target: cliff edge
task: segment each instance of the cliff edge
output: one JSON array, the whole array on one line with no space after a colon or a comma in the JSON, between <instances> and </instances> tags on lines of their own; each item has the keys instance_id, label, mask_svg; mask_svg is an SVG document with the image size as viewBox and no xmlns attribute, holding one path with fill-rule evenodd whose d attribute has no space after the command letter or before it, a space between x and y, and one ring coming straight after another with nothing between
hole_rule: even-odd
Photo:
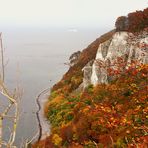
<instances>
[{"instance_id":1,"label":"cliff edge","mask_svg":"<svg viewBox=\"0 0 148 148\"><path fill-rule=\"evenodd\" d=\"M103 35L97 39L81 52L78 52L76 59L71 56L72 61L74 59L67 73L63 76L62 80L53 86L49 100L45 107L45 113L51 124L51 135L35 144L34 147L55 148L53 147L61 148L84 148L113 147L148 147L148 98L147 94L148 86L148 21L148 7L142 11L138 11L131 13L126 16L119 17L116 22L116 29L113 30Z\"/></svg>"}]
</instances>

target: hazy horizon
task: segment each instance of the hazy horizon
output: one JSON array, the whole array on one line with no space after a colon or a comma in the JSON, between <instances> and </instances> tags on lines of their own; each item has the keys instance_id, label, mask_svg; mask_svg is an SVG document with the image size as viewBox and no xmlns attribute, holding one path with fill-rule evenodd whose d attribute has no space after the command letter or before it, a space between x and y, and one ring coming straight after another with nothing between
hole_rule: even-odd
<instances>
[{"instance_id":1,"label":"hazy horizon","mask_svg":"<svg viewBox=\"0 0 148 148\"><path fill-rule=\"evenodd\" d=\"M126 15L131 12L138 10L142 10L147 7L148 2L145 1L147 0L123 0L125 1L113 0L111 1L105 0L60 0L62 1L54 0L12 0L14 1L6 0L0 0L1 3L0 8L0 29L3 28L27 27L31 27L44 28L48 27L52 28L53 27L57 28L61 27L74 28L108 28L112 28L114 27L114 23L117 17L122 15Z\"/></svg>"},{"instance_id":2,"label":"hazy horizon","mask_svg":"<svg viewBox=\"0 0 148 148\"><path fill-rule=\"evenodd\" d=\"M68 70L68 66L63 63L69 63L69 56L74 52L85 49L88 45L101 35L115 28L114 27L115 21L118 16L125 15L131 12L144 9L147 3L145 0L125 0L123 1L115 0L110 1L108 0L40 0L0 0L0 30L3 34L2 38L3 38L4 53L5 61L9 63L6 66L6 82L10 88L15 87L15 83L19 81L17 76L19 74L20 84L23 89L23 94L20 105L20 116L17 129L16 144L19 145L23 141L32 137L38 132L38 124L36 114L38 107L36 103L36 97L42 89L50 88L61 79L63 74ZM9 128L4 128L4 139L7 140L10 132ZM9 121L5 120L5 127L9 127Z\"/></svg>"}]
</instances>

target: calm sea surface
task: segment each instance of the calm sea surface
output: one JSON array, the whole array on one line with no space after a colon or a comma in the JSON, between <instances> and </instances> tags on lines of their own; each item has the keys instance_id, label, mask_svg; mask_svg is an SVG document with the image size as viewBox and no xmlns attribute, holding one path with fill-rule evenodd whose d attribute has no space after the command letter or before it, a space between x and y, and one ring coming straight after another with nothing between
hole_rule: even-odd
<instances>
[{"instance_id":1,"label":"calm sea surface","mask_svg":"<svg viewBox=\"0 0 148 148\"><path fill-rule=\"evenodd\" d=\"M21 100L20 111L20 117L17 131L16 144L19 145L23 140L29 139L37 133L38 129L38 124L36 118L37 105L35 100L38 93L45 88L50 87L54 84L61 79L62 75L67 71L68 67L63 63L68 62L69 56L74 52L83 49L98 37L104 32L104 30L86 29L70 29L64 28L60 29L48 28L14 28L12 27L6 28L2 27L4 28L0 28L3 33L3 39L5 50L4 55L5 53L5 61L9 61L6 67L6 80L8 85L11 89L15 87L18 79L20 84L23 89L23 96ZM8 125L9 121L5 121L6 128L5 129L5 137L7 140L9 133Z\"/></svg>"}]
</instances>

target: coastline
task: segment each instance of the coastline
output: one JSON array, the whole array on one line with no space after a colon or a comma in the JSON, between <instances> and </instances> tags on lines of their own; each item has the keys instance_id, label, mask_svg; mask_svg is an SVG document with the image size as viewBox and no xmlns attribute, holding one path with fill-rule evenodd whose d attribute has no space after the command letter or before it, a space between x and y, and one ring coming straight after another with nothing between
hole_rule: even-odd
<instances>
[{"instance_id":1,"label":"coastline","mask_svg":"<svg viewBox=\"0 0 148 148\"><path fill-rule=\"evenodd\" d=\"M49 100L48 99L47 95L49 95L50 88L47 88L40 92L36 98L36 102L38 106L38 109L36 113L38 123L39 131L38 137L37 140L38 141L43 139L50 135L50 124L49 122L44 115L44 107L45 103Z\"/></svg>"}]
</instances>

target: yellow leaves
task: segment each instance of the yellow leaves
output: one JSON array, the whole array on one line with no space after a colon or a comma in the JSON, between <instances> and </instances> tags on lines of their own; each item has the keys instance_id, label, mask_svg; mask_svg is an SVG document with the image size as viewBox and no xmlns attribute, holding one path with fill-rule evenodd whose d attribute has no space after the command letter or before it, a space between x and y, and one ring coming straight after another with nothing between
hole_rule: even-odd
<instances>
[{"instance_id":1,"label":"yellow leaves","mask_svg":"<svg viewBox=\"0 0 148 148\"><path fill-rule=\"evenodd\" d=\"M125 117L122 121L124 123L128 122L127 121Z\"/></svg>"},{"instance_id":2,"label":"yellow leaves","mask_svg":"<svg viewBox=\"0 0 148 148\"><path fill-rule=\"evenodd\" d=\"M78 140L78 135L77 134L73 134L73 140Z\"/></svg>"},{"instance_id":3,"label":"yellow leaves","mask_svg":"<svg viewBox=\"0 0 148 148\"><path fill-rule=\"evenodd\" d=\"M128 130L125 132L128 134L131 132Z\"/></svg>"},{"instance_id":4,"label":"yellow leaves","mask_svg":"<svg viewBox=\"0 0 148 148\"><path fill-rule=\"evenodd\" d=\"M130 125L132 124L132 121L127 121L127 124Z\"/></svg>"},{"instance_id":5,"label":"yellow leaves","mask_svg":"<svg viewBox=\"0 0 148 148\"><path fill-rule=\"evenodd\" d=\"M136 87L138 86L134 83L132 83L131 85L132 87Z\"/></svg>"},{"instance_id":6,"label":"yellow leaves","mask_svg":"<svg viewBox=\"0 0 148 148\"><path fill-rule=\"evenodd\" d=\"M88 140L89 141L84 141L84 143L85 147L91 148L89 147L96 147L94 146L95 142L94 141Z\"/></svg>"},{"instance_id":7,"label":"yellow leaves","mask_svg":"<svg viewBox=\"0 0 148 148\"><path fill-rule=\"evenodd\" d=\"M84 108L83 111L84 113L88 111L89 109L88 108Z\"/></svg>"},{"instance_id":8,"label":"yellow leaves","mask_svg":"<svg viewBox=\"0 0 148 148\"><path fill-rule=\"evenodd\" d=\"M64 98L64 96L62 95L60 95L58 96L51 101L53 103L57 103L61 102Z\"/></svg>"},{"instance_id":9,"label":"yellow leaves","mask_svg":"<svg viewBox=\"0 0 148 148\"><path fill-rule=\"evenodd\" d=\"M52 142L56 145L57 145L57 146L61 144L62 140L62 139L58 134L54 134L52 138Z\"/></svg>"},{"instance_id":10,"label":"yellow leaves","mask_svg":"<svg viewBox=\"0 0 148 148\"><path fill-rule=\"evenodd\" d=\"M113 121L114 119L114 117L111 117L110 120Z\"/></svg>"},{"instance_id":11,"label":"yellow leaves","mask_svg":"<svg viewBox=\"0 0 148 148\"><path fill-rule=\"evenodd\" d=\"M125 118L127 117L122 117L121 121L121 125L124 125L128 123L127 119Z\"/></svg>"},{"instance_id":12,"label":"yellow leaves","mask_svg":"<svg viewBox=\"0 0 148 148\"><path fill-rule=\"evenodd\" d=\"M140 105L136 107L135 111L139 111L141 107Z\"/></svg>"},{"instance_id":13,"label":"yellow leaves","mask_svg":"<svg viewBox=\"0 0 148 148\"><path fill-rule=\"evenodd\" d=\"M102 106L100 107L102 111L109 113L112 111L111 108L106 106L107 107Z\"/></svg>"},{"instance_id":14,"label":"yellow leaves","mask_svg":"<svg viewBox=\"0 0 148 148\"><path fill-rule=\"evenodd\" d=\"M135 129L138 129L138 127L136 126L132 127Z\"/></svg>"},{"instance_id":15,"label":"yellow leaves","mask_svg":"<svg viewBox=\"0 0 148 148\"><path fill-rule=\"evenodd\" d=\"M148 107L147 107L143 109L143 113L146 114L148 113Z\"/></svg>"},{"instance_id":16,"label":"yellow leaves","mask_svg":"<svg viewBox=\"0 0 148 148\"><path fill-rule=\"evenodd\" d=\"M118 90L117 86L113 84L113 85L110 86L111 91L112 90L116 90L114 91Z\"/></svg>"},{"instance_id":17,"label":"yellow leaves","mask_svg":"<svg viewBox=\"0 0 148 148\"><path fill-rule=\"evenodd\" d=\"M133 94L138 91L138 87L135 83L131 83L133 84L130 84L130 88L132 91L131 95L132 94Z\"/></svg>"},{"instance_id":18,"label":"yellow leaves","mask_svg":"<svg viewBox=\"0 0 148 148\"><path fill-rule=\"evenodd\" d=\"M45 104L47 107L48 108L54 105L56 105L60 103L64 98L65 97L61 94L62 95L59 95L54 98Z\"/></svg>"},{"instance_id":19,"label":"yellow leaves","mask_svg":"<svg viewBox=\"0 0 148 148\"><path fill-rule=\"evenodd\" d=\"M105 137L104 134L107 132L113 134L113 138L116 138L117 136L122 139L123 135L128 135L132 140L133 135L137 134L137 129L142 127L146 122L148 118L147 96L147 89L145 84L145 78L142 77L141 72L145 74L147 70L143 69L137 74L137 70L129 69L125 75L121 76L118 80L111 83L107 85L100 84L95 87L89 87L86 91L76 94L74 93L66 95L65 96L60 93L55 92L57 95L51 100L47 111L51 111L51 118L49 117L52 121L53 125L52 129L53 133L59 133L57 134L53 134L51 140L58 147L62 147L64 142L69 140L74 141L73 146L77 147L80 145L76 145L77 142L81 141L84 145L92 147L92 145L87 137L93 137L94 139L101 135ZM71 79L72 83L78 83L76 78L74 77ZM61 92L65 93L64 92L63 87ZM73 116L75 120L71 120L72 119ZM68 132L68 138L66 137ZM71 134L69 137L69 132Z\"/></svg>"},{"instance_id":20,"label":"yellow leaves","mask_svg":"<svg viewBox=\"0 0 148 148\"><path fill-rule=\"evenodd\" d=\"M86 106L82 111L84 113L88 113L90 109L90 106Z\"/></svg>"},{"instance_id":21,"label":"yellow leaves","mask_svg":"<svg viewBox=\"0 0 148 148\"><path fill-rule=\"evenodd\" d=\"M77 130L76 125L73 125L73 131L76 132Z\"/></svg>"},{"instance_id":22,"label":"yellow leaves","mask_svg":"<svg viewBox=\"0 0 148 148\"><path fill-rule=\"evenodd\" d=\"M138 71L140 71L144 69L148 69L148 64L143 64L145 65L141 64L138 68Z\"/></svg>"},{"instance_id":23,"label":"yellow leaves","mask_svg":"<svg viewBox=\"0 0 148 148\"><path fill-rule=\"evenodd\" d=\"M118 111L122 109L123 107L123 105L122 104L118 104L117 103L116 108Z\"/></svg>"},{"instance_id":24,"label":"yellow leaves","mask_svg":"<svg viewBox=\"0 0 148 148\"><path fill-rule=\"evenodd\" d=\"M109 107L105 107L105 111L109 113L111 112L111 109Z\"/></svg>"},{"instance_id":25,"label":"yellow leaves","mask_svg":"<svg viewBox=\"0 0 148 148\"><path fill-rule=\"evenodd\" d=\"M109 127L111 128L112 127L117 127L119 122L120 122L119 119L112 117L109 119L108 126Z\"/></svg>"},{"instance_id":26,"label":"yellow leaves","mask_svg":"<svg viewBox=\"0 0 148 148\"><path fill-rule=\"evenodd\" d=\"M76 85L81 83L82 79L82 78L77 76L73 76L71 79L71 83L75 84Z\"/></svg>"},{"instance_id":27,"label":"yellow leaves","mask_svg":"<svg viewBox=\"0 0 148 148\"><path fill-rule=\"evenodd\" d=\"M70 123L72 122L65 123L67 122L62 122L61 127L62 128L67 127L72 124Z\"/></svg>"}]
</instances>

